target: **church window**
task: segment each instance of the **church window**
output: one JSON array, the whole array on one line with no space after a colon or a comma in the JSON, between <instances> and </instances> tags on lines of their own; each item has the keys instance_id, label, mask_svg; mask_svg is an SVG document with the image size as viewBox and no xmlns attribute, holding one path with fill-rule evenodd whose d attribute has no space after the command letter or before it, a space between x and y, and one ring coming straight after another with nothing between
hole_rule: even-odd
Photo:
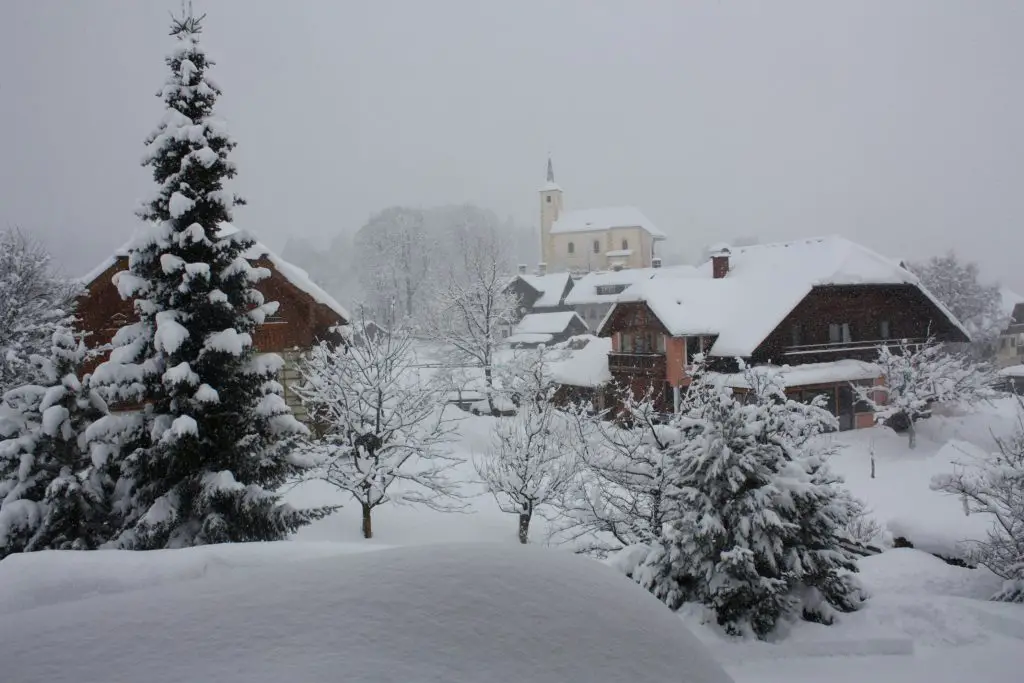
<instances>
[{"instance_id":1,"label":"church window","mask_svg":"<svg viewBox=\"0 0 1024 683\"><path fill-rule=\"evenodd\" d=\"M593 245L593 251L595 254L600 253L600 244L599 240L594 240Z\"/></svg>"},{"instance_id":2,"label":"church window","mask_svg":"<svg viewBox=\"0 0 1024 683\"><path fill-rule=\"evenodd\" d=\"M621 243L622 245L622 250L628 250L628 240L623 238Z\"/></svg>"},{"instance_id":3,"label":"church window","mask_svg":"<svg viewBox=\"0 0 1024 683\"><path fill-rule=\"evenodd\" d=\"M551 203L552 197L551 199L551 195L547 195L545 198L547 203Z\"/></svg>"},{"instance_id":4,"label":"church window","mask_svg":"<svg viewBox=\"0 0 1024 683\"><path fill-rule=\"evenodd\" d=\"M570 241L567 246L567 250L569 254L573 254L575 249L574 244L574 243Z\"/></svg>"}]
</instances>

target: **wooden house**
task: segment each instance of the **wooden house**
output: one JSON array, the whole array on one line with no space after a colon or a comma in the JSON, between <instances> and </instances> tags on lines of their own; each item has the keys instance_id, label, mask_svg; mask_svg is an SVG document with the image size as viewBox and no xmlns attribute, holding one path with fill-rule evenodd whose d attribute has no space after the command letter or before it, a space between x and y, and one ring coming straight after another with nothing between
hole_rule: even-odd
<instances>
[{"instance_id":1,"label":"wooden house","mask_svg":"<svg viewBox=\"0 0 1024 683\"><path fill-rule=\"evenodd\" d=\"M338 328L351 320L349 313L332 297L311 281L305 271L279 257L261 243L256 243L245 256L253 266L267 268L271 275L255 285L267 301L279 302L278 310L254 331L253 344L257 353L278 353L286 361L281 378L286 401L299 418L304 418L304 411L292 387L298 379L296 364L302 353L321 340L340 339ZM93 349L110 343L117 330L136 319L132 300L122 299L113 281L117 273L128 269L128 249L124 246L79 280L84 289L77 302L78 327L87 334L86 343ZM107 358L105 354L93 361L87 372Z\"/></svg>"},{"instance_id":2,"label":"wooden house","mask_svg":"<svg viewBox=\"0 0 1024 683\"><path fill-rule=\"evenodd\" d=\"M614 382L637 393L653 391L664 411L676 408L690 381L689 372L698 353L705 355L711 367L727 376L724 381L742 391L743 381L735 360L779 367L789 394L805 400L824 393L843 430L874 424L869 408L856 402L851 383L877 384L881 376L872 362L882 345L895 345L901 340L918 345L931 336L941 341L966 342L970 336L956 318L922 286L918 279L900 265L838 236L721 250L703 268L702 277L655 279L638 283L621 292L597 334L613 341L607 364Z\"/></svg>"}]
</instances>

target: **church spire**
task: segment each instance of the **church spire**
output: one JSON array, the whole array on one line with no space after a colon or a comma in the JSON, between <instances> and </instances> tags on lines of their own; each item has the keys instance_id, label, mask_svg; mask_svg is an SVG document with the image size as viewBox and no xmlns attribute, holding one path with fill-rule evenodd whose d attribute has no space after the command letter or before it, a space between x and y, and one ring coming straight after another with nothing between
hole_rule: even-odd
<instances>
[{"instance_id":1,"label":"church spire","mask_svg":"<svg viewBox=\"0 0 1024 683\"><path fill-rule=\"evenodd\" d=\"M552 160L549 154L547 162L547 177L546 179L548 183L555 183L553 168Z\"/></svg>"}]
</instances>

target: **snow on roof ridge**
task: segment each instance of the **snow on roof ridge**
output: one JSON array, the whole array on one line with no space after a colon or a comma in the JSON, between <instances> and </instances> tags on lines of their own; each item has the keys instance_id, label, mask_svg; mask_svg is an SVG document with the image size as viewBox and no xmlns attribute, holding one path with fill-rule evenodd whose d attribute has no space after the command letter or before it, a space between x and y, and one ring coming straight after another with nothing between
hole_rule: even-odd
<instances>
[{"instance_id":1,"label":"snow on roof ridge","mask_svg":"<svg viewBox=\"0 0 1024 683\"><path fill-rule=\"evenodd\" d=\"M663 239L667 236L638 208L634 206L624 205L584 209L568 210L561 212L557 220L551 226L550 234L565 234L583 232L598 232L618 228L639 227L647 232L657 239Z\"/></svg>"},{"instance_id":2,"label":"snow on roof ridge","mask_svg":"<svg viewBox=\"0 0 1024 683\"><path fill-rule=\"evenodd\" d=\"M573 311L557 311L553 312L532 313L525 315L513 330L513 335L534 334L543 334L548 333L555 334L563 332L569 326L573 319L580 317Z\"/></svg>"},{"instance_id":3,"label":"snow on roof ridge","mask_svg":"<svg viewBox=\"0 0 1024 683\"><path fill-rule=\"evenodd\" d=\"M255 242L245 255L247 259L254 259L264 256L269 260L285 279L319 303L326 306L347 322L351 322L352 318L346 308L319 286L314 283L305 270L280 257L261 242L247 229L244 234ZM116 263L118 257L127 256L129 248L135 238L134 234L132 239L126 242L85 275L75 279L79 284L87 285ZM221 222L217 236L222 238L244 231L229 222Z\"/></svg>"}]
</instances>

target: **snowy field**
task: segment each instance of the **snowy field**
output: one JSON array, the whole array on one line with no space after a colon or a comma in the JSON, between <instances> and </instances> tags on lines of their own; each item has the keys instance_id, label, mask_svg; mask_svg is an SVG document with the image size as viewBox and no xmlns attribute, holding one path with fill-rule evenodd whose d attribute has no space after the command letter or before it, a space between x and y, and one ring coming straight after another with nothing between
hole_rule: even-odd
<instances>
[{"instance_id":1,"label":"snowy field","mask_svg":"<svg viewBox=\"0 0 1024 683\"><path fill-rule=\"evenodd\" d=\"M886 681L942 683L970 679L989 683L1018 682L1024 669L1024 606L987 602L1001 582L986 570L951 566L924 551L956 556L961 541L984 534L988 521L978 516L965 517L959 500L928 489L932 475L950 470L950 462L973 449L992 451L995 437L1012 431L1016 418L1014 402L1003 400L969 413L936 416L920 424L917 450L908 451L905 438L882 428L830 435L841 449L832 464L889 536L906 536L918 549L893 549L860 562L863 579L873 595L865 608L828 627L804 622L794 623L777 644L728 640L691 609L669 619L684 633L689 627L737 682ZM142 553L106 551L88 553L46 552L12 556L0 563L0 681L101 680L48 669L43 677L13 678L1 668L30 651L45 657L47 638L67 637L69 624L95 629L101 614L115 623L114 630L127 638L133 624L145 624L166 600L178 602L194 595L211 597L226 589L242 596L247 585L281 584L298 612L307 613L331 592L320 592L314 580L322 575L358 577L363 594L377 595L382 609L388 606L386 582L375 592L374 556L387 568L389 553L368 553L397 548L421 558L493 557L494 543L508 544L508 551L564 555L561 551L516 548L516 525L477 484L470 463L458 470L470 503L463 513L441 513L415 507L385 506L374 511L374 540L361 540L358 507L349 504L335 514L300 531L292 541ZM459 453L468 460L485 452L494 418L467 416L460 424ZM290 490L286 497L297 506L347 501L324 484L308 483ZM485 624L502 621L501 607L482 600L476 619ZM602 622L638 618L622 614L622 606L610 603L600 609ZM545 542L544 520L536 520L530 538L539 545ZM170 614L166 638L187 624ZM273 616L289 624L302 622L302 614L286 613ZM617 673L643 681L645 673L627 668ZM570 639L565 648L581 647L590 656L586 643ZM645 605L647 596L638 590L626 592ZM455 605L459 599L435 595L441 603ZM467 615L453 606L450 614L461 619ZM345 593L345 580L329 589ZM217 608L231 612L231 600ZM411 676L394 680L436 680ZM484 674L474 680L498 680ZM875 477L870 477L873 452ZM104 638L89 636L94 645Z\"/></svg>"}]
</instances>

